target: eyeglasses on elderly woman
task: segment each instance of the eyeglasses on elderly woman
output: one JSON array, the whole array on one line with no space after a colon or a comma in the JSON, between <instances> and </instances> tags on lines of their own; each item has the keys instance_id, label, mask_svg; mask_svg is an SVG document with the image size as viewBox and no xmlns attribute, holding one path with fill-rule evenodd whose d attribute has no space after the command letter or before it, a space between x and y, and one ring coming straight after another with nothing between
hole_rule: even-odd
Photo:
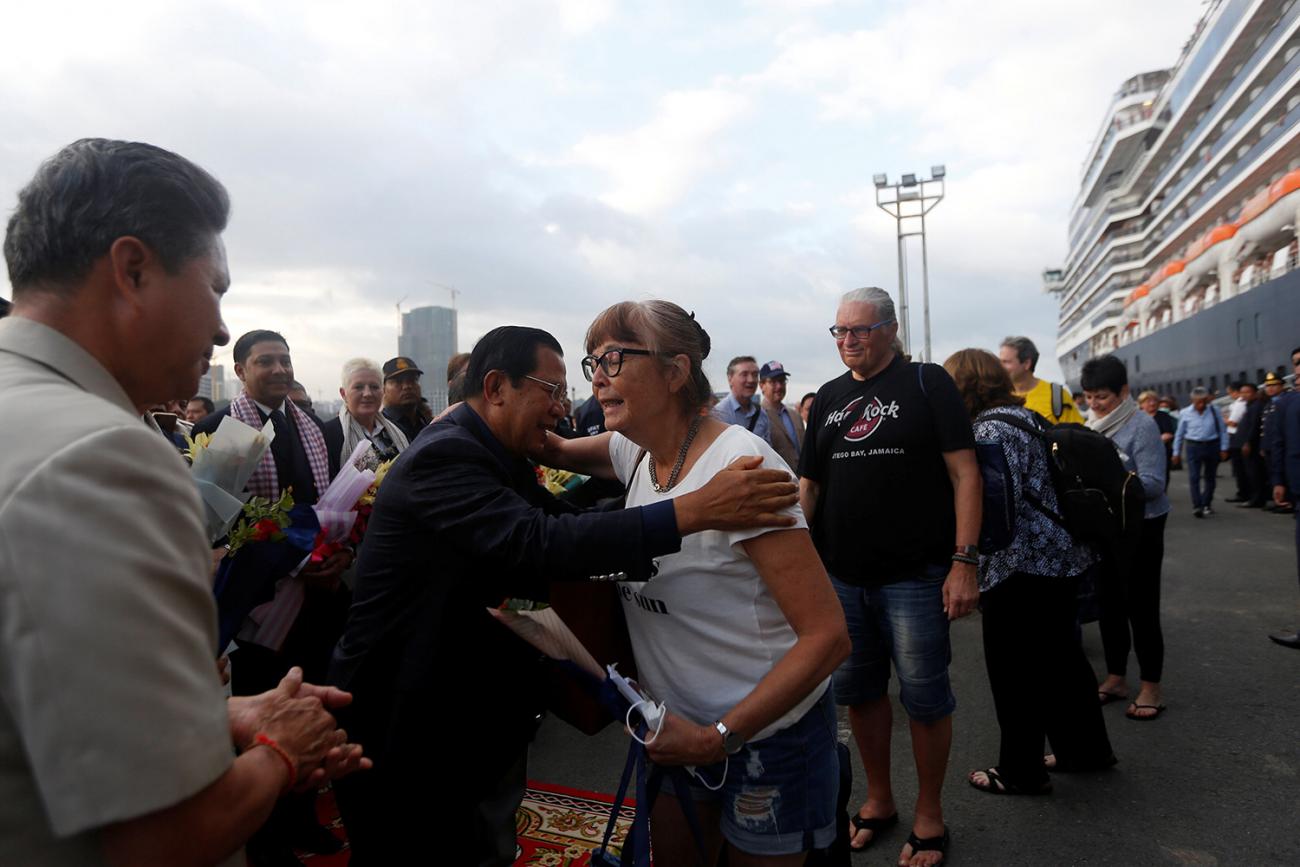
<instances>
[{"instance_id":1,"label":"eyeglasses on elderly woman","mask_svg":"<svg viewBox=\"0 0 1300 867\"><path fill-rule=\"evenodd\" d=\"M597 367L604 371L606 376L612 378L619 375L625 356L631 355L650 356L658 354L649 350L619 347L615 347L607 350L598 356L594 355L589 355L582 359L581 366L587 380L592 381Z\"/></svg>"}]
</instances>

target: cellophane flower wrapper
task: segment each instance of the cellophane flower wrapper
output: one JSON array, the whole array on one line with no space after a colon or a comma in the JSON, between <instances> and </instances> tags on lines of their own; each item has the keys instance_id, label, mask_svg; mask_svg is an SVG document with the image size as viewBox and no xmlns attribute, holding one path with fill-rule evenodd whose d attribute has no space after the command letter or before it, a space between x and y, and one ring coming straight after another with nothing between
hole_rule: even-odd
<instances>
[{"instance_id":1,"label":"cellophane flower wrapper","mask_svg":"<svg viewBox=\"0 0 1300 867\"><path fill-rule=\"evenodd\" d=\"M222 421L205 446L198 449L191 440L192 474L204 506L209 538L213 543L225 536L238 518L243 505L250 497L244 490L251 475L269 448L275 434L270 421L259 431L228 415Z\"/></svg>"},{"instance_id":2,"label":"cellophane flower wrapper","mask_svg":"<svg viewBox=\"0 0 1300 867\"><path fill-rule=\"evenodd\" d=\"M348 459L343 463L338 474L318 500L314 508L319 528L311 559L319 563L340 549L343 543L348 541L357 516L357 503L375 482L376 474L371 469L359 470L356 464L372 446L369 441L362 440Z\"/></svg>"},{"instance_id":3,"label":"cellophane flower wrapper","mask_svg":"<svg viewBox=\"0 0 1300 867\"><path fill-rule=\"evenodd\" d=\"M218 650L226 647L239 631L246 618L256 607L272 600L279 580L296 572L309 556L320 528L314 508L297 504L289 511L290 526L282 530L283 539L248 542L235 555L224 558L218 567L214 589L217 601L219 625Z\"/></svg>"}]
</instances>

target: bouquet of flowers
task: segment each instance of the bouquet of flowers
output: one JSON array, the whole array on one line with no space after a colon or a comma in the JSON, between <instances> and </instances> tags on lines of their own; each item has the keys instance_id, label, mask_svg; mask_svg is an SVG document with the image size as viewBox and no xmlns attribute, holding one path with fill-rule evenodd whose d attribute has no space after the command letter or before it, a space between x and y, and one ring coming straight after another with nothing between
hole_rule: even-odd
<instances>
[{"instance_id":1,"label":"bouquet of flowers","mask_svg":"<svg viewBox=\"0 0 1300 867\"><path fill-rule=\"evenodd\" d=\"M320 527L310 558L312 562L322 562L342 549L345 544L359 542L365 526L364 521L359 522L362 499L370 498L364 509L368 517L378 485L378 471L367 469L358 469L358 465L372 449L370 442L364 439L356 448L314 507Z\"/></svg>"},{"instance_id":2,"label":"bouquet of flowers","mask_svg":"<svg viewBox=\"0 0 1300 867\"><path fill-rule=\"evenodd\" d=\"M576 489L590 477L565 470L546 467L538 465L535 469L539 484L546 488L553 495L558 496L566 491Z\"/></svg>"},{"instance_id":3,"label":"bouquet of flowers","mask_svg":"<svg viewBox=\"0 0 1300 867\"><path fill-rule=\"evenodd\" d=\"M227 534L241 514L248 495L244 490L250 477L275 437L273 426L268 422L261 430L257 430L227 415L212 435L184 436L188 447L186 457L190 460L192 475L204 506L209 540L214 543Z\"/></svg>"}]
</instances>

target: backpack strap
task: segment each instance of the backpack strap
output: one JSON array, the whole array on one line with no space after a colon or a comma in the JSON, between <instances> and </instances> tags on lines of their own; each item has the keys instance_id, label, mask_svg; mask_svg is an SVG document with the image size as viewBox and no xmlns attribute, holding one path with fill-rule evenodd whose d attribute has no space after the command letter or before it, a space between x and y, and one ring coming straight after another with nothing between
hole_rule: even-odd
<instances>
[{"instance_id":1,"label":"backpack strap","mask_svg":"<svg viewBox=\"0 0 1300 867\"><path fill-rule=\"evenodd\" d=\"M759 414L764 411L760 405L756 405L756 412L747 425L747 430L752 433L754 432L759 419Z\"/></svg>"},{"instance_id":2,"label":"backpack strap","mask_svg":"<svg viewBox=\"0 0 1300 867\"><path fill-rule=\"evenodd\" d=\"M1051 407L1053 416L1058 422L1063 414L1064 406L1063 387L1059 384L1055 383L1050 383L1051 397Z\"/></svg>"},{"instance_id":3,"label":"backpack strap","mask_svg":"<svg viewBox=\"0 0 1300 867\"><path fill-rule=\"evenodd\" d=\"M992 411L982 413L977 417L977 421L986 420L999 421L1026 432L1040 439L1046 440L1046 433L1036 421L1027 421L1011 413ZM1035 413L1035 419L1039 418Z\"/></svg>"}]
</instances>

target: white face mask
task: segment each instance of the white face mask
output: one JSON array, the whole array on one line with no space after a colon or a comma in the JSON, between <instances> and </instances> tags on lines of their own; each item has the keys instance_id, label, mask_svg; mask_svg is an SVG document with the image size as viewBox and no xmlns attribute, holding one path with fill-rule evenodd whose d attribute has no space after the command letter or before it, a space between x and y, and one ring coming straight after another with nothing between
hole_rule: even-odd
<instances>
[{"instance_id":1,"label":"white face mask","mask_svg":"<svg viewBox=\"0 0 1300 867\"><path fill-rule=\"evenodd\" d=\"M662 731L667 715L666 705L657 703L643 698L631 705L625 717L625 726L632 738L647 747L653 743ZM718 791L724 786L729 768L729 755L724 760L724 768L717 785L711 785L697 770L695 766L685 766L686 771L709 791ZM643 705L650 706L641 714L647 723L655 725L654 731L646 739L642 739L636 732L632 722L632 715Z\"/></svg>"}]
</instances>

